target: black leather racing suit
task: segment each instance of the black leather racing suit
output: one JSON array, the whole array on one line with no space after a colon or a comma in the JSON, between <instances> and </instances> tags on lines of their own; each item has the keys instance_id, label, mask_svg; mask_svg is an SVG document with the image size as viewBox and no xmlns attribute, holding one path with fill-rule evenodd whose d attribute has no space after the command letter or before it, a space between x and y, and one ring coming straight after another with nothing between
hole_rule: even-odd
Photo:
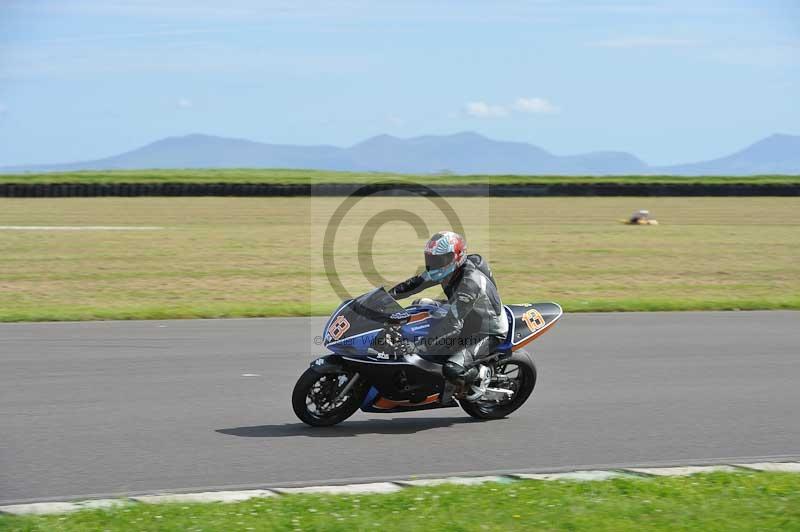
<instances>
[{"instance_id":1,"label":"black leather racing suit","mask_svg":"<svg viewBox=\"0 0 800 532\"><path fill-rule=\"evenodd\" d=\"M446 316L435 325L418 348L421 356L447 358L442 371L448 380L457 380L465 375L464 368L468 368L473 361L489 355L505 339L508 329L508 324L500 297L489 265L479 254L468 255L464 264L441 285L448 299L449 306ZM439 283L428 279L423 273L398 284L388 292L396 299L406 298Z\"/></svg>"}]
</instances>

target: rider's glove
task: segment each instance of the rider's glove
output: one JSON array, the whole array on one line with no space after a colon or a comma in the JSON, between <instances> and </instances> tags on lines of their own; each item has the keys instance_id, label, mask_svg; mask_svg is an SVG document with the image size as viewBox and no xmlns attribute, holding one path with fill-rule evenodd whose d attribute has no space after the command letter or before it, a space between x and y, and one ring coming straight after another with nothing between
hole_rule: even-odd
<instances>
[{"instance_id":1,"label":"rider's glove","mask_svg":"<svg viewBox=\"0 0 800 532\"><path fill-rule=\"evenodd\" d=\"M405 356L412 355L418 355L420 351L420 346L413 342L408 340L404 340L398 347L397 353Z\"/></svg>"}]
</instances>

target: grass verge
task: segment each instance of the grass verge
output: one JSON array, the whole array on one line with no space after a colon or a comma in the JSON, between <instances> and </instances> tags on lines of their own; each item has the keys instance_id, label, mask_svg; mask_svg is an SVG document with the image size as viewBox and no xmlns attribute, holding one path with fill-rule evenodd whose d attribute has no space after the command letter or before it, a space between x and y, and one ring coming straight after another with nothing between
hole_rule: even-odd
<instances>
[{"instance_id":1,"label":"grass verge","mask_svg":"<svg viewBox=\"0 0 800 532\"><path fill-rule=\"evenodd\" d=\"M650 479L624 478L596 482L524 481L467 486L445 485L428 488L409 488L394 494L349 496L301 495L256 499L240 503L134 505L107 510L82 511L72 514L30 517L0 516L0 529L26 531L157 530L162 531L297 530L471 531L476 530L710 530L800 530L800 475L787 473L749 473L741 472Z\"/></svg>"},{"instance_id":2,"label":"grass verge","mask_svg":"<svg viewBox=\"0 0 800 532\"><path fill-rule=\"evenodd\" d=\"M331 288L323 258L325 232L344 198L45 198L39 199L0 199L0 321L193 318L328 315L340 301ZM463 222L470 249L489 258L505 303L556 300L569 312L604 311L800 309L800 198L451 198L446 201ZM360 294L377 285L395 283L413 274L421 262L421 247L427 237L393 216L403 212L418 213L430 232L449 226L448 220L424 199L375 197L362 200L342 218L331 252L338 277L351 294ZM156 226L155 230L127 231L6 230L2 226L120 226ZM661 225L632 227L618 221L637 208L650 208ZM366 227L372 227L372 241L360 246ZM442 291L433 289L421 295L439 297Z\"/></svg>"},{"instance_id":3,"label":"grass verge","mask_svg":"<svg viewBox=\"0 0 800 532\"><path fill-rule=\"evenodd\" d=\"M157 183L161 182L182 183L220 183L317 184L351 183L356 184L395 180L409 180L426 185L445 184L554 184L558 183L581 184L606 183L641 184L689 183L706 184L791 184L800 183L800 176L780 175L745 176L707 176L687 177L663 175L596 176L498 175L405 174L387 173L279 169L154 169L150 170L121 170L7 174L0 174L0 183Z\"/></svg>"}]
</instances>

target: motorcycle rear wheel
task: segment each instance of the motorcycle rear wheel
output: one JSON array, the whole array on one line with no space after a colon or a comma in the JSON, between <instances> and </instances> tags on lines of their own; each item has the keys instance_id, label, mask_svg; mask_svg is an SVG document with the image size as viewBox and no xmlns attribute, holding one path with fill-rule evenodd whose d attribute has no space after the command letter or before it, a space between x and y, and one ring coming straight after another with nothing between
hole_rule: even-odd
<instances>
[{"instance_id":1,"label":"motorcycle rear wheel","mask_svg":"<svg viewBox=\"0 0 800 532\"><path fill-rule=\"evenodd\" d=\"M310 426L318 427L335 425L345 420L358 410L364 397L365 389L362 383L357 383L340 401L335 401L336 396L340 393L352 378L352 374L344 373L320 373L309 368L299 378L293 390L292 399L293 410L299 419Z\"/></svg>"},{"instance_id":2,"label":"motorcycle rear wheel","mask_svg":"<svg viewBox=\"0 0 800 532\"><path fill-rule=\"evenodd\" d=\"M511 357L498 362L495 366L496 373L512 373L511 367L517 368L513 378L515 393L508 402L482 401L478 400L474 402L460 401L460 405L464 411L472 417L486 420L504 418L522 406L532 393L536 384L537 372L535 364L531 356L524 351L516 351Z\"/></svg>"}]
</instances>

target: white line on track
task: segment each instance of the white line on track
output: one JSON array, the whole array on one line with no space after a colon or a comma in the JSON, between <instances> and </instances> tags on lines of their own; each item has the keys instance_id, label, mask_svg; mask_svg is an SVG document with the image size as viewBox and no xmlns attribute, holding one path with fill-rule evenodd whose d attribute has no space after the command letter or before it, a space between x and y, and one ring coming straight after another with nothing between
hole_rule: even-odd
<instances>
[{"instance_id":1,"label":"white line on track","mask_svg":"<svg viewBox=\"0 0 800 532\"><path fill-rule=\"evenodd\" d=\"M724 472L732 472L737 470L729 465L714 465L712 466L680 466L668 467L640 468L636 467L630 468L623 468L627 471L642 474L656 476L685 476L700 473L707 473L723 471Z\"/></svg>"},{"instance_id":2,"label":"white line on track","mask_svg":"<svg viewBox=\"0 0 800 532\"><path fill-rule=\"evenodd\" d=\"M272 490L278 493L285 494L353 494L376 493L389 493L401 490L403 488L396 483L388 482L375 482L377 483L323 486L314 486L291 488L276 488Z\"/></svg>"},{"instance_id":3,"label":"white line on track","mask_svg":"<svg viewBox=\"0 0 800 532\"><path fill-rule=\"evenodd\" d=\"M130 497L132 500L144 503L190 503L213 502L223 502L227 503L244 501L251 498L276 496L276 493L268 490L246 490L244 491L228 491L208 492L177 494L160 494Z\"/></svg>"},{"instance_id":4,"label":"white line on track","mask_svg":"<svg viewBox=\"0 0 800 532\"><path fill-rule=\"evenodd\" d=\"M526 473L515 474L514 476L522 479L539 480L555 480L578 481L597 481L630 476L620 472L615 471L595 470L585 470L581 471L554 473L526 474Z\"/></svg>"},{"instance_id":5,"label":"white line on track","mask_svg":"<svg viewBox=\"0 0 800 532\"><path fill-rule=\"evenodd\" d=\"M738 468L739 467L761 471L772 472L787 472L800 473L800 463L796 462L792 463L781 463L761 462L763 463L735 464Z\"/></svg>"},{"instance_id":6,"label":"white line on track","mask_svg":"<svg viewBox=\"0 0 800 532\"><path fill-rule=\"evenodd\" d=\"M165 228L158 226L0 226L0 230L25 231L135 231L160 230Z\"/></svg>"}]
</instances>

